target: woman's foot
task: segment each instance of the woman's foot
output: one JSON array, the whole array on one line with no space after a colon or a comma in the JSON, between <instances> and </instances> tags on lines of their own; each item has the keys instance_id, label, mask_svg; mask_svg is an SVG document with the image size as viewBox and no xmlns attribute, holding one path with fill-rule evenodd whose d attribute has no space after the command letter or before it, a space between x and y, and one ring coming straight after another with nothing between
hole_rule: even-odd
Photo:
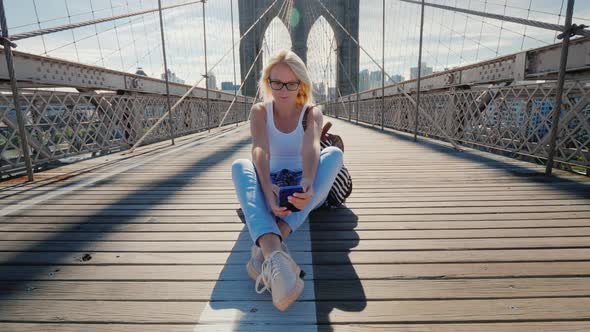
<instances>
[{"instance_id":1,"label":"woman's foot","mask_svg":"<svg viewBox=\"0 0 590 332\"><path fill-rule=\"evenodd\" d=\"M261 272L262 265L264 260L262 249L254 244L251 249L251 257L246 266L248 274L253 280L257 279ZM283 251L290 255L289 251L284 241L288 238L292 231L291 230L287 223L278 217L274 217L276 221L281 233L283 241L281 243L281 247ZM301 278L303 278L304 273L301 271L297 273L299 273Z\"/></svg>"},{"instance_id":2,"label":"woman's foot","mask_svg":"<svg viewBox=\"0 0 590 332\"><path fill-rule=\"evenodd\" d=\"M264 257L261 249L255 244L253 244L251 250L251 257L246 266L248 275L254 280L256 281L262 270L262 265L264 261ZM283 251L290 255L289 251L286 244L282 241L281 246ZM296 273L300 274L300 270Z\"/></svg>"},{"instance_id":3,"label":"woman's foot","mask_svg":"<svg viewBox=\"0 0 590 332\"><path fill-rule=\"evenodd\" d=\"M303 290L304 286L304 282L299 276L299 267L286 252L279 250L274 250L263 263L261 268L261 272L256 281L255 288L256 292L260 294L267 290L271 293L274 306L281 311L285 310L299 297Z\"/></svg>"}]
</instances>

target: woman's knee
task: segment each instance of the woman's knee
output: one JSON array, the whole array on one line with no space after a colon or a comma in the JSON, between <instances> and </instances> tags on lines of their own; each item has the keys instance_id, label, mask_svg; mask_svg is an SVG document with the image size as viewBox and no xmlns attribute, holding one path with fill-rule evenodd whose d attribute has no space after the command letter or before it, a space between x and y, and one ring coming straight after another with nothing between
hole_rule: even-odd
<instances>
[{"instance_id":1,"label":"woman's knee","mask_svg":"<svg viewBox=\"0 0 590 332\"><path fill-rule=\"evenodd\" d=\"M339 169L343 166L343 152L338 148L334 146L329 146L322 150L323 159L328 163L333 164Z\"/></svg>"},{"instance_id":2,"label":"woman's knee","mask_svg":"<svg viewBox=\"0 0 590 332\"><path fill-rule=\"evenodd\" d=\"M234 179L238 176L244 174L246 170L252 170L253 168L253 164L250 160L246 159L236 159L232 164L232 178Z\"/></svg>"}]
</instances>

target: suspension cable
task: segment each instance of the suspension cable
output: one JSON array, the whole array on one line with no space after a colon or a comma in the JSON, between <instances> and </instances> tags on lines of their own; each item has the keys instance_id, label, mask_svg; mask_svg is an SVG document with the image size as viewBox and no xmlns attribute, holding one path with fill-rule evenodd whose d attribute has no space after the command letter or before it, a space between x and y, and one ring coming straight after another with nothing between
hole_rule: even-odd
<instances>
[{"instance_id":1,"label":"suspension cable","mask_svg":"<svg viewBox=\"0 0 590 332\"><path fill-rule=\"evenodd\" d=\"M436 8L464 13L479 16L515 23L518 23L523 25L527 25L544 29L553 30L563 32L565 27L561 25L532 20L496 14L489 13L466 9L455 7L436 4L430 3L425 2L424 5ZM583 29L579 28L574 30L573 33L581 36L590 37L590 30ZM421 2L412 0L398 0L404 2L416 4L422 4Z\"/></svg>"},{"instance_id":2,"label":"suspension cable","mask_svg":"<svg viewBox=\"0 0 590 332\"><path fill-rule=\"evenodd\" d=\"M153 9L147 10L115 16L87 21L71 24L59 26L51 28L43 29L12 35L8 37L11 41L13 41L30 38L43 35L86 26L94 24L107 22L111 21L145 14L158 11L160 9ZM173 5L161 8L165 10L185 6L200 3L205 0L200 0L198 1L194 1L181 4Z\"/></svg>"},{"instance_id":3,"label":"suspension cable","mask_svg":"<svg viewBox=\"0 0 590 332\"><path fill-rule=\"evenodd\" d=\"M133 153L134 151L153 130L164 120L168 113L174 111L179 104L191 93L204 78L205 77L201 77L198 81L194 83L192 87L166 112L160 118L149 130L144 133L142 137L129 149L128 153ZM230 47L226 53L222 56L218 62L213 65L209 70L210 73L232 50L236 45L240 43L242 39L246 37L249 33L266 15L270 10L274 6L278 0L274 0L261 15L246 31L235 44Z\"/></svg>"}]
</instances>

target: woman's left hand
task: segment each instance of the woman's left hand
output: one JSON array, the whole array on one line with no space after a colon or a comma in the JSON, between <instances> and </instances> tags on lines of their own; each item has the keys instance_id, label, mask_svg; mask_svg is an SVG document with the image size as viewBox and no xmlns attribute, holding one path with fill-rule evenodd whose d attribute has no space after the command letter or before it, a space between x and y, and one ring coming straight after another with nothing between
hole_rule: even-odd
<instances>
[{"instance_id":1,"label":"woman's left hand","mask_svg":"<svg viewBox=\"0 0 590 332\"><path fill-rule=\"evenodd\" d=\"M301 210L305 208L310 201L313 196L313 183L305 178L304 177L301 181L301 185L303 188L304 193L295 193L291 196L288 197L289 202L297 208Z\"/></svg>"}]
</instances>

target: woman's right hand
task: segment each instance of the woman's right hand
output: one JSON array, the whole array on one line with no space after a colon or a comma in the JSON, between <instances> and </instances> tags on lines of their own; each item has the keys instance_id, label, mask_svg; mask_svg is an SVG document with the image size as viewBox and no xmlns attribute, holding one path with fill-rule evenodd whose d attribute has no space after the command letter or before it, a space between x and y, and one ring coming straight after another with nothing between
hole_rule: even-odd
<instances>
[{"instance_id":1,"label":"woman's right hand","mask_svg":"<svg viewBox=\"0 0 590 332\"><path fill-rule=\"evenodd\" d=\"M280 207L277 202L278 198L279 188L276 184L271 184L270 192L267 195L266 193L267 203L271 210L274 215L278 217L285 217L291 214L293 212L289 210L288 211L287 207Z\"/></svg>"}]
</instances>

